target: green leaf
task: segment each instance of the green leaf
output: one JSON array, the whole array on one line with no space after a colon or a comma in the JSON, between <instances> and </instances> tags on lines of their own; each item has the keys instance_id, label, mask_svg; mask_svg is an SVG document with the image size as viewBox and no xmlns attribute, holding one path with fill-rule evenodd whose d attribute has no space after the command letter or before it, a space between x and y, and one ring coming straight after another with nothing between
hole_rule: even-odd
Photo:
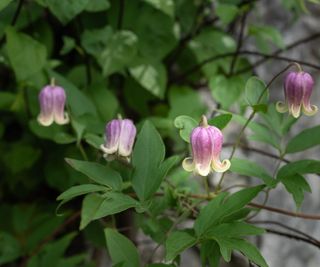
<instances>
[{"instance_id":1,"label":"green leaf","mask_svg":"<svg viewBox=\"0 0 320 267\"><path fill-rule=\"evenodd\" d=\"M161 11L145 5L145 7L139 9L139 13L135 21L134 30L138 37L139 41L139 53L146 59L150 62L159 62L174 48L177 43L177 39L174 32L174 20L169 16ZM169 0L157 0L157 2L165 2ZM150 1L156 2L156 0L152 0Z\"/></svg>"},{"instance_id":2,"label":"green leaf","mask_svg":"<svg viewBox=\"0 0 320 267\"><path fill-rule=\"evenodd\" d=\"M251 106L255 106L259 104L267 104L268 102L269 94L268 90L265 90L266 88L264 81L263 81L257 77L253 76L247 82L245 88L245 96L247 103Z\"/></svg>"},{"instance_id":3,"label":"green leaf","mask_svg":"<svg viewBox=\"0 0 320 267\"><path fill-rule=\"evenodd\" d=\"M281 33L277 28L271 26L261 25L251 25L250 24L248 32L250 36L251 35L255 37L255 42L256 40L257 45L261 51L266 53L270 52L269 49L268 43L270 43L270 42L274 44L279 48L284 49L285 47L283 39Z\"/></svg>"},{"instance_id":4,"label":"green leaf","mask_svg":"<svg viewBox=\"0 0 320 267\"><path fill-rule=\"evenodd\" d=\"M2 0L0 3L0 11L8 6L13 0Z\"/></svg>"},{"instance_id":5,"label":"green leaf","mask_svg":"<svg viewBox=\"0 0 320 267\"><path fill-rule=\"evenodd\" d=\"M130 73L135 80L144 88L152 94L162 99L164 96L166 88L167 79L167 75L166 70L163 64L159 63L144 63L130 68Z\"/></svg>"},{"instance_id":6,"label":"green leaf","mask_svg":"<svg viewBox=\"0 0 320 267\"><path fill-rule=\"evenodd\" d=\"M206 263L208 262L210 267L219 267L220 259L221 256L219 246L217 242L213 240L209 240L202 243L200 249L200 254L202 266L207 266Z\"/></svg>"},{"instance_id":7,"label":"green leaf","mask_svg":"<svg viewBox=\"0 0 320 267\"><path fill-rule=\"evenodd\" d=\"M149 198L156 192L168 170L172 167L176 160L176 158L166 159L168 160L164 161L165 152L165 148L161 137L150 121L146 121L143 126L137 137L137 140L134 148L132 161L134 168L132 180L133 187L138 196L140 200L145 200Z\"/></svg>"},{"instance_id":8,"label":"green leaf","mask_svg":"<svg viewBox=\"0 0 320 267\"><path fill-rule=\"evenodd\" d=\"M179 129L179 133L182 139L187 142L189 143L190 141L190 136L192 131L198 124L194 119L188 116L182 115L183 116L178 116L174 121L174 126Z\"/></svg>"},{"instance_id":9,"label":"green leaf","mask_svg":"<svg viewBox=\"0 0 320 267\"><path fill-rule=\"evenodd\" d=\"M6 39L7 37L6 47L7 53L12 67L15 73L17 80L21 81L25 80L41 71L46 63L47 54L46 47L26 34L16 32L13 27L8 27L6 30Z\"/></svg>"},{"instance_id":10,"label":"green leaf","mask_svg":"<svg viewBox=\"0 0 320 267\"><path fill-rule=\"evenodd\" d=\"M174 15L174 4L173 0L143 0L153 6L155 8L161 11L171 17L175 16Z\"/></svg>"},{"instance_id":11,"label":"green leaf","mask_svg":"<svg viewBox=\"0 0 320 267\"><path fill-rule=\"evenodd\" d=\"M206 238L212 238L217 239L230 238L228 237L237 238L244 237L250 235L260 235L266 232L265 231L265 230L261 228L254 226L244 222L234 222L230 223L224 223L216 226L210 229L206 235Z\"/></svg>"},{"instance_id":12,"label":"green leaf","mask_svg":"<svg viewBox=\"0 0 320 267\"><path fill-rule=\"evenodd\" d=\"M225 76L220 75L216 75L211 78L210 77L209 85L213 98L220 103L221 103L222 107L222 108L227 109L237 100L238 100L241 95L243 91L243 83L241 78L237 76L232 77L227 79Z\"/></svg>"},{"instance_id":13,"label":"green leaf","mask_svg":"<svg viewBox=\"0 0 320 267\"><path fill-rule=\"evenodd\" d=\"M169 90L169 101L170 109L168 117L173 119L181 115L189 116L193 118L200 118L201 115L205 113L206 109L202 100L201 99L199 94L191 88L186 86L171 86ZM186 110L186 105L188 107Z\"/></svg>"},{"instance_id":14,"label":"green leaf","mask_svg":"<svg viewBox=\"0 0 320 267\"><path fill-rule=\"evenodd\" d=\"M320 137L319 139L320 133L320 126L316 126L316 127L306 129L301 132L297 135L291 139L287 145L286 152L289 153L294 153L306 150L315 146L320 145Z\"/></svg>"},{"instance_id":15,"label":"green leaf","mask_svg":"<svg viewBox=\"0 0 320 267\"><path fill-rule=\"evenodd\" d=\"M92 184L82 184L84 185L79 185L70 187L69 189L60 194L57 198L58 202L60 199L61 201L56 210L57 211L59 210L62 205L76 197L86 194L96 192L102 191L100 192L105 192L109 189L103 186Z\"/></svg>"},{"instance_id":16,"label":"green leaf","mask_svg":"<svg viewBox=\"0 0 320 267\"><path fill-rule=\"evenodd\" d=\"M280 179L281 181L284 185L286 189L293 197L297 208L300 208L304 198L304 192L307 191L307 192L311 192L311 190L310 186L303 176L298 174L294 174L296 175L288 176L284 177Z\"/></svg>"},{"instance_id":17,"label":"green leaf","mask_svg":"<svg viewBox=\"0 0 320 267\"><path fill-rule=\"evenodd\" d=\"M114 214L118 213L133 207L140 207L139 202L136 201L136 200L129 196L121 193L113 192L109 192L104 199L95 213L93 219L97 219Z\"/></svg>"},{"instance_id":18,"label":"green leaf","mask_svg":"<svg viewBox=\"0 0 320 267\"><path fill-rule=\"evenodd\" d=\"M79 14L86 8L90 1L91 0L70 0L66 1L54 0L46 0L46 2L51 12L64 24L66 24Z\"/></svg>"},{"instance_id":19,"label":"green leaf","mask_svg":"<svg viewBox=\"0 0 320 267\"><path fill-rule=\"evenodd\" d=\"M121 263L123 263L122 267L140 267L140 262L138 253L136 248L132 242L124 236L115 230L108 228L104 230L107 243L108 251L111 257L112 261L114 265Z\"/></svg>"},{"instance_id":20,"label":"green leaf","mask_svg":"<svg viewBox=\"0 0 320 267\"><path fill-rule=\"evenodd\" d=\"M277 179L281 179L285 177L291 176L296 174L300 174L315 173L320 173L320 161L314 160L310 160L306 159L308 160L301 160L294 162L289 163L282 167L279 171L277 175Z\"/></svg>"},{"instance_id":21,"label":"green leaf","mask_svg":"<svg viewBox=\"0 0 320 267\"><path fill-rule=\"evenodd\" d=\"M176 258L176 256L188 248L189 248L195 245L197 241L196 237L189 231L177 231L172 233L171 233L167 239L165 244L166 254L166 261L170 261Z\"/></svg>"},{"instance_id":22,"label":"green leaf","mask_svg":"<svg viewBox=\"0 0 320 267\"><path fill-rule=\"evenodd\" d=\"M226 4L219 4L216 8L216 14L224 24L228 24L232 22L236 17L239 12L239 10L237 6L236 5Z\"/></svg>"},{"instance_id":23,"label":"green leaf","mask_svg":"<svg viewBox=\"0 0 320 267\"><path fill-rule=\"evenodd\" d=\"M67 157L66 161L71 167L80 172L84 174L94 181L99 184L104 185L115 190L121 190L122 186L122 179L119 173L110 168L111 167L104 166L95 162L82 161L68 158Z\"/></svg>"},{"instance_id":24,"label":"green leaf","mask_svg":"<svg viewBox=\"0 0 320 267\"><path fill-rule=\"evenodd\" d=\"M110 8L110 4L109 0L90 0L88 4L87 5L85 10L89 12L100 12L106 10Z\"/></svg>"},{"instance_id":25,"label":"green leaf","mask_svg":"<svg viewBox=\"0 0 320 267\"><path fill-rule=\"evenodd\" d=\"M244 159L234 158L231 160L231 164L230 171L238 174L250 177L255 177L260 179L264 181L264 183L271 187L275 187L276 183L277 183L275 179L272 178L263 167L254 162Z\"/></svg>"},{"instance_id":26,"label":"green leaf","mask_svg":"<svg viewBox=\"0 0 320 267\"><path fill-rule=\"evenodd\" d=\"M231 120L232 118L232 114L221 114L223 115L219 115L213 118L208 120L208 124L211 125L212 125L220 129L221 130L226 127Z\"/></svg>"},{"instance_id":27,"label":"green leaf","mask_svg":"<svg viewBox=\"0 0 320 267\"><path fill-rule=\"evenodd\" d=\"M104 200L105 199L96 194L89 194L87 195L86 195L84 199L83 198L81 213L81 220L79 229L82 230L93 220L95 214L101 205L101 204Z\"/></svg>"},{"instance_id":28,"label":"green leaf","mask_svg":"<svg viewBox=\"0 0 320 267\"><path fill-rule=\"evenodd\" d=\"M12 93L8 92L0 92L0 110L7 110L11 108L16 98L16 95Z\"/></svg>"},{"instance_id":29,"label":"green leaf","mask_svg":"<svg viewBox=\"0 0 320 267\"><path fill-rule=\"evenodd\" d=\"M195 222L194 227L196 234L200 237L205 235L213 227L221 222L223 218L239 210L249 203L252 199L256 197L260 191L264 188L264 184L259 186L243 189L235 193L230 196L223 202L226 195L220 193L217 197L212 200L201 210L199 215Z\"/></svg>"},{"instance_id":30,"label":"green leaf","mask_svg":"<svg viewBox=\"0 0 320 267\"><path fill-rule=\"evenodd\" d=\"M102 51L101 56L100 63L103 69L103 75L107 76L115 72L121 71L125 67L129 65L137 54L137 50L138 38L132 31L122 30L112 35L108 42L107 47Z\"/></svg>"},{"instance_id":31,"label":"green leaf","mask_svg":"<svg viewBox=\"0 0 320 267\"><path fill-rule=\"evenodd\" d=\"M62 126L55 124L50 125L49 127L45 127L39 124L37 120L30 120L29 123L29 127L32 132L37 136L41 138L51 140L59 144L68 144L76 142L76 138L68 133L63 131L66 129Z\"/></svg>"},{"instance_id":32,"label":"green leaf","mask_svg":"<svg viewBox=\"0 0 320 267\"><path fill-rule=\"evenodd\" d=\"M263 267L268 267L268 265L263 257L255 246L247 241L242 239L230 238L224 238L217 240L217 241L220 247L221 252L225 249L230 250L234 249L239 251L245 255L249 260L257 264L258 266Z\"/></svg>"},{"instance_id":33,"label":"green leaf","mask_svg":"<svg viewBox=\"0 0 320 267\"><path fill-rule=\"evenodd\" d=\"M21 252L21 250L19 242L13 236L8 233L0 231L0 264L3 265L7 263L11 262L15 260L20 256Z\"/></svg>"}]
</instances>

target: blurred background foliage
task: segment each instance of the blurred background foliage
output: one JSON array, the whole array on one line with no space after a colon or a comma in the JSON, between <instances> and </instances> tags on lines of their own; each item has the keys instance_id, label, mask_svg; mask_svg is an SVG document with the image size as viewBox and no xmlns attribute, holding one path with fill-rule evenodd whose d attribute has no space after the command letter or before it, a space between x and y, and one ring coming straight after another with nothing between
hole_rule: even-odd
<instances>
[{"instance_id":1,"label":"blurred background foliage","mask_svg":"<svg viewBox=\"0 0 320 267\"><path fill-rule=\"evenodd\" d=\"M201 115L212 111L205 103L210 96L216 101L217 107L243 114L245 105L244 90L247 79L253 74L247 55L241 55L235 60L234 55L238 48L237 39L241 20L245 14L253 10L259 1L247 0L95 0L0 0L0 115L0 266L52 267L97 266L95 255L106 246L102 231L103 223L95 220L79 234L78 229L79 223L70 214L81 209L80 200L73 201L68 207L65 216L56 216L56 196L71 186L85 182L88 178L76 172L65 163L64 158L103 160L97 149L102 142L105 123L120 113L138 123L149 118L164 138L168 155L184 153L186 146L174 127L173 121L177 116L186 115L198 120ZM55 77L57 84L65 88L68 99L68 109L72 118L72 125L43 127L37 123L36 118L39 112L38 94L42 87L49 83L51 77ZM285 45L278 29L262 24L248 24L245 36L259 53L269 53L275 49L284 49ZM292 22L298 19L300 14L308 11L304 0L282 0L283 8L292 11ZM152 235L159 234L159 227L168 229L168 221L164 219L160 222L152 221L140 222L145 232ZM177 168L173 174L173 179L184 186L186 174ZM198 187L193 181L189 181L185 190ZM262 134L270 143L268 132ZM204 87L207 94L198 94ZM152 236L156 240L162 237Z\"/></svg>"}]
</instances>

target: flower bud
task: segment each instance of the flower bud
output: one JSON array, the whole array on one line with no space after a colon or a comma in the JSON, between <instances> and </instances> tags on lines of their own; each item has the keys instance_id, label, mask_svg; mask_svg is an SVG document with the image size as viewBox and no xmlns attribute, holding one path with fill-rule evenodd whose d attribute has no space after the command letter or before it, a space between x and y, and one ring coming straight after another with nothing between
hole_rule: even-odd
<instances>
[{"instance_id":1,"label":"flower bud","mask_svg":"<svg viewBox=\"0 0 320 267\"><path fill-rule=\"evenodd\" d=\"M276 105L277 112L283 113L289 111L289 114L292 114L293 117L297 118L300 116L301 110L305 115L310 116L314 115L318 110L317 106L311 105L310 100L314 84L313 78L308 73L301 71L297 72L291 72L286 76L284 84L285 103L279 101Z\"/></svg>"},{"instance_id":2,"label":"flower bud","mask_svg":"<svg viewBox=\"0 0 320 267\"><path fill-rule=\"evenodd\" d=\"M221 162L220 159L220 154L222 149L223 137L221 131L217 128L213 126L209 126L205 117L203 115L202 121L198 127L194 128L192 132L190 137L190 141L192 149L193 158L186 158L183 162L183 168L188 172L194 171L202 176L206 176L211 172L209 171L223 172L227 171L231 165L230 161L226 159Z\"/></svg>"},{"instance_id":3,"label":"flower bud","mask_svg":"<svg viewBox=\"0 0 320 267\"><path fill-rule=\"evenodd\" d=\"M69 119L68 114L64 112L65 105L66 99L66 95L64 90L62 87L56 86L52 83L53 84L45 86L40 92L39 95L40 113L37 119L40 124L44 126L48 126L55 122L61 125L68 123Z\"/></svg>"},{"instance_id":4,"label":"flower bud","mask_svg":"<svg viewBox=\"0 0 320 267\"><path fill-rule=\"evenodd\" d=\"M134 142L136 134L136 128L131 120L127 119L116 119L111 121L106 125L105 132L105 144L101 145L101 148L107 158L108 155L115 155L127 158L131 155Z\"/></svg>"}]
</instances>

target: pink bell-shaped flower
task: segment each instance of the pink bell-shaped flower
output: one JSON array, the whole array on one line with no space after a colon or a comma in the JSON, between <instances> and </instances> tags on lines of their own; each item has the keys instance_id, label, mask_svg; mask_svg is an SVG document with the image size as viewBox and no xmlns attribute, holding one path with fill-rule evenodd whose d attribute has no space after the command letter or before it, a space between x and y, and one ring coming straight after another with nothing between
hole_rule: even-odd
<instances>
[{"instance_id":1,"label":"pink bell-shaped flower","mask_svg":"<svg viewBox=\"0 0 320 267\"><path fill-rule=\"evenodd\" d=\"M125 158L129 158L131 154L136 134L136 128L131 120L127 119L116 119L111 121L106 125L105 132L105 144L101 145L101 150L105 153L105 157L112 155L120 156Z\"/></svg>"},{"instance_id":2,"label":"pink bell-shaped flower","mask_svg":"<svg viewBox=\"0 0 320 267\"><path fill-rule=\"evenodd\" d=\"M64 111L66 99L66 95L65 91L62 87L54 85L54 80L52 80L51 85L47 85L41 90L39 94L40 112L37 119L40 124L44 126L50 126L54 122L61 125L68 123L69 119L68 114Z\"/></svg>"},{"instance_id":3,"label":"pink bell-shaped flower","mask_svg":"<svg viewBox=\"0 0 320 267\"><path fill-rule=\"evenodd\" d=\"M192 149L192 153L193 157L184 159L183 164L182 163L184 169L189 172L193 171L198 174L202 176L206 176L212 171L220 172L224 172L228 170L231 165L230 161L226 159L221 162L220 159L220 155L222 148L223 140L223 136L220 130L213 126L208 125L206 117L202 115L202 119L199 126L193 129L190 137L190 141Z\"/></svg>"},{"instance_id":4,"label":"pink bell-shaped flower","mask_svg":"<svg viewBox=\"0 0 320 267\"><path fill-rule=\"evenodd\" d=\"M309 73L301 71L296 72L289 72L286 77L284 83L285 103L279 101L276 105L277 112L284 113L288 111L290 115L291 113L293 117L297 118L300 116L301 110L305 115L310 116L314 115L318 110L317 106L311 105L310 100L313 89L314 83L313 79Z\"/></svg>"}]
</instances>

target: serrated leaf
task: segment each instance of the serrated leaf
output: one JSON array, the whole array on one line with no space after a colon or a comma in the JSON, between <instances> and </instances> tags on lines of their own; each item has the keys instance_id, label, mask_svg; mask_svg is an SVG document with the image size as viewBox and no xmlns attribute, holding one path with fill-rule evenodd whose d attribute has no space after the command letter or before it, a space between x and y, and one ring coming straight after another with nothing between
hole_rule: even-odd
<instances>
[{"instance_id":1,"label":"serrated leaf","mask_svg":"<svg viewBox=\"0 0 320 267\"><path fill-rule=\"evenodd\" d=\"M177 254L178 255L186 249L195 245L197 241L196 237L194 237L190 231L178 231L171 233L167 239L165 244L166 252L166 260L170 261L176 258Z\"/></svg>"},{"instance_id":2,"label":"serrated leaf","mask_svg":"<svg viewBox=\"0 0 320 267\"><path fill-rule=\"evenodd\" d=\"M122 179L120 174L114 170L109 167L105 166L102 165L95 162L82 161L68 158L67 157L66 161L71 167L87 176L95 182L99 184L104 185L114 190L121 190L122 186Z\"/></svg>"},{"instance_id":3,"label":"serrated leaf","mask_svg":"<svg viewBox=\"0 0 320 267\"><path fill-rule=\"evenodd\" d=\"M294 153L306 150L315 146L320 145L320 137L319 139L320 133L320 126L316 126L316 127L306 129L301 132L297 135L291 139L287 145L286 152L289 153Z\"/></svg>"},{"instance_id":4,"label":"serrated leaf","mask_svg":"<svg viewBox=\"0 0 320 267\"><path fill-rule=\"evenodd\" d=\"M105 236L107 243L108 251L111 257L112 261L114 265L122 263L122 265L120 266L127 267L140 267L140 262L138 253L136 248L132 242L127 238L115 230L108 228L103 232L105 232Z\"/></svg>"}]
</instances>

